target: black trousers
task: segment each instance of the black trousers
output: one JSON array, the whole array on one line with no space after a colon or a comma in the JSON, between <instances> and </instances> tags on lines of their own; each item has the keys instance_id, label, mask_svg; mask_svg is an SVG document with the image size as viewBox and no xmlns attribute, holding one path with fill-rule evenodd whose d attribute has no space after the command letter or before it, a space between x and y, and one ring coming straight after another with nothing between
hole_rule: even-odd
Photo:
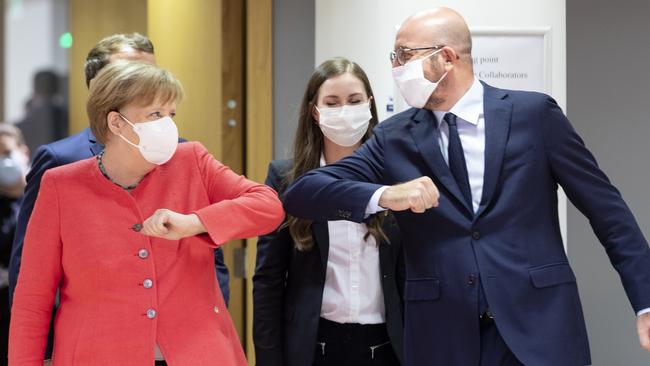
<instances>
[{"instance_id":1,"label":"black trousers","mask_svg":"<svg viewBox=\"0 0 650 366\"><path fill-rule=\"evenodd\" d=\"M157 366L167 366L167 365L166 361L162 360L162 361L157 360L154 365Z\"/></svg>"},{"instance_id":2,"label":"black trousers","mask_svg":"<svg viewBox=\"0 0 650 366\"><path fill-rule=\"evenodd\" d=\"M315 346L313 366L398 366L399 362L390 343L385 324L362 325L358 324L341 324L321 318L319 324L317 344Z\"/></svg>"},{"instance_id":3,"label":"black trousers","mask_svg":"<svg viewBox=\"0 0 650 366\"><path fill-rule=\"evenodd\" d=\"M480 366L525 366L515 356L509 348L501 336L498 330L494 320L485 315L480 318L481 351L480 356Z\"/></svg>"}]
</instances>

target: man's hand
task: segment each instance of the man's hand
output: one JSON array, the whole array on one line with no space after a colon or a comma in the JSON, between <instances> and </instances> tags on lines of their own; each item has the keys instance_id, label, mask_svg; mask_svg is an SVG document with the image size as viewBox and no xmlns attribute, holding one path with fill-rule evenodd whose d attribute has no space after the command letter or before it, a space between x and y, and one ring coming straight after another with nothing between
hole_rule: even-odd
<instances>
[{"instance_id":1,"label":"man's hand","mask_svg":"<svg viewBox=\"0 0 650 366\"><path fill-rule=\"evenodd\" d=\"M157 209L153 215L144 221L141 233L145 235L157 237L169 240L178 240L187 237L193 236L205 232L205 228L196 214L192 214L186 215L177 213L167 209Z\"/></svg>"},{"instance_id":2,"label":"man's hand","mask_svg":"<svg viewBox=\"0 0 650 366\"><path fill-rule=\"evenodd\" d=\"M650 313L646 313L641 315L637 319L637 329L641 346L647 351L650 352Z\"/></svg>"},{"instance_id":3,"label":"man's hand","mask_svg":"<svg viewBox=\"0 0 650 366\"><path fill-rule=\"evenodd\" d=\"M394 211L403 211L409 209L416 213L423 213L427 209L438 206L439 192L432 180L428 176L424 176L405 183L396 185L387 188L381 195L379 201L379 205L384 208Z\"/></svg>"}]
</instances>

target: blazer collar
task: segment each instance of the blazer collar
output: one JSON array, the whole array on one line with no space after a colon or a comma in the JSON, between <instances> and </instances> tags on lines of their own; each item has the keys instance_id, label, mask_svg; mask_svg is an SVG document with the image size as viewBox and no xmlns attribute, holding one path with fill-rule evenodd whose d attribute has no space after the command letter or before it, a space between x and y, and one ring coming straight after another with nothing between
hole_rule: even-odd
<instances>
[{"instance_id":1,"label":"blazer collar","mask_svg":"<svg viewBox=\"0 0 650 366\"><path fill-rule=\"evenodd\" d=\"M318 247L320 254L323 266L323 270L326 271L327 264L329 252L329 234L328 225L326 221L314 221L312 224L313 237L315 242L314 244Z\"/></svg>"},{"instance_id":2,"label":"blazer collar","mask_svg":"<svg viewBox=\"0 0 650 366\"><path fill-rule=\"evenodd\" d=\"M93 156L99 155L98 154L102 151L103 151L104 147L101 143L97 142L97 140L95 136L92 132L90 128L86 128L86 134L88 139L89 145L89 147Z\"/></svg>"},{"instance_id":3,"label":"blazer collar","mask_svg":"<svg viewBox=\"0 0 650 366\"><path fill-rule=\"evenodd\" d=\"M480 205L476 215L476 219L482 214L489 205L493 198L501 172L504 154L509 135L513 107L511 102L507 99L508 93L504 90L492 87L482 81L484 88L484 113L486 138L485 143L485 168L482 197Z\"/></svg>"},{"instance_id":4,"label":"blazer collar","mask_svg":"<svg viewBox=\"0 0 650 366\"><path fill-rule=\"evenodd\" d=\"M434 115L431 111L424 109L418 109L413 118L414 123L411 126L410 131L416 145L420 152L421 156L433 173L434 181L437 181L439 189L444 189L457 199L455 199L456 203L462 207L466 214L473 216L473 210L465 200L441 152L439 142L440 133L436 119Z\"/></svg>"}]
</instances>

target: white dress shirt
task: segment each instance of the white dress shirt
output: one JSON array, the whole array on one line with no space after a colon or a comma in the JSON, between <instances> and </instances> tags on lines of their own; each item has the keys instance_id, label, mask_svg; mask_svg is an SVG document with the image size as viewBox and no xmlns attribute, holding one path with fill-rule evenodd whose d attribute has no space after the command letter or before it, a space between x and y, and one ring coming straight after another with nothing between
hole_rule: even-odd
<instances>
[{"instance_id":1,"label":"white dress shirt","mask_svg":"<svg viewBox=\"0 0 650 366\"><path fill-rule=\"evenodd\" d=\"M474 212L477 212L482 197L485 160L485 128L483 98L483 86L475 77L474 82L470 88L460 100L454 105L450 111L433 111L440 124L440 129L439 145L444 159L448 164L449 128L447 123L444 119L444 115L448 112L452 113L457 116L457 126L459 135L462 145L467 168Z\"/></svg>"},{"instance_id":2,"label":"white dress shirt","mask_svg":"<svg viewBox=\"0 0 650 366\"><path fill-rule=\"evenodd\" d=\"M483 86L476 77L471 87L453 107L450 111L433 111L440 124L440 133L439 144L444 159L448 163L449 128L444 118L445 113L450 112L456 115L459 135L462 145L467 168L474 212L478 210L482 197L485 160L485 128L483 94ZM366 213L371 214L383 210L378 204L380 196L387 187L383 187L378 190L373 195L367 206ZM638 316L650 312L649 308L637 312Z\"/></svg>"},{"instance_id":3,"label":"white dress shirt","mask_svg":"<svg viewBox=\"0 0 650 366\"><path fill-rule=\"evenodd\" d=\"M329 245L329 251L320 317L339 323L376 324L385 323L385 311L383 291L381 284L381 279L379 255L379 248L373 236L369 236L367 240L363 240L368 230L366 225L347 221L328 221ZM321 158L321 166L325 165L324 159Z\"/></svg>"}]
</instances>

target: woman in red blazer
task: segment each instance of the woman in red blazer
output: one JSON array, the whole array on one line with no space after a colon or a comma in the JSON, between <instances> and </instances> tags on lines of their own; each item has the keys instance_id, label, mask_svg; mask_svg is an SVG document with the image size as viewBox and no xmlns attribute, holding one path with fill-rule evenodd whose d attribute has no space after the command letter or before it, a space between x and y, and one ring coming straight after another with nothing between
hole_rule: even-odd
<instances>
[{"instance_id":1,"label":"woman in red blazer","mask_svg":"<svg viewBox=\"0 0 650 366\"><path fill-rule=\"evenodd\" d=\"M53 366L131 365L138 366L155 364L178 366L224 365L247 365L246 360L217 283L213 260L213 248L230 240L255 236L272 231L284 219L281 205L274 190L238 175L212 157L202 145L192 142L177 145L178 132L171 118L182 95L181 85L170 73L148 63L113 63L101 71L91 85L87 109L93 133L105 146L104 153L97 157L49 170L45 175L27 232L21 269L12 310L9 358L10 365L42 365L53 303L59 289L60 299L55 321Z\"/></svg>"}]
</instances>

